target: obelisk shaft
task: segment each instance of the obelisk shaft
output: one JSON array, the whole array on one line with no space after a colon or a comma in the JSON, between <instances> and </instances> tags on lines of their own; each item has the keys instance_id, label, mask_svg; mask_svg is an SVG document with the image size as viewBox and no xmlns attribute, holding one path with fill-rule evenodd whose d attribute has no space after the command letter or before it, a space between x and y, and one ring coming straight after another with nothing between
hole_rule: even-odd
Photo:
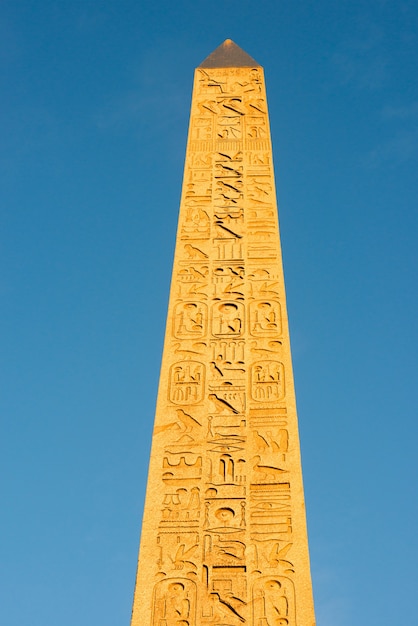
<instances>
[{"instance_id":1,"label":"obelisk shaft","mask_svg":"<svg viewBox=\"0 0 418 626\"><path fill-rule=\"evenodd\" d=\"M173 273L154 430L132 620L132 626L314 626L314 619L296 410L274 182L272 154L263 70L256 62L228 39L196 70Z\"/></svg>"}]
</instances>

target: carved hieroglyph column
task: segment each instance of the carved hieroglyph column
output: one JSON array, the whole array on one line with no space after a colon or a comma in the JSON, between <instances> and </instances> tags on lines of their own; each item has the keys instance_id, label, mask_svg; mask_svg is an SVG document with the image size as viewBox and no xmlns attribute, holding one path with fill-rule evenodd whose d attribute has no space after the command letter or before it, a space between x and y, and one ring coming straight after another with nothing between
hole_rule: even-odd
<instances>
[{"instance_id":1,"label":"carved hieroglyph column","mask_svg":"<svg viewBox=\"0 0 418 626\"><path fill-rule=\"evenodd\" d=\"M313 606L296 411L266 96L262 67L228 39L196 69L175 256L147 490L132 620L131 626L315 626Z\"/></svg>"}]
</instances>

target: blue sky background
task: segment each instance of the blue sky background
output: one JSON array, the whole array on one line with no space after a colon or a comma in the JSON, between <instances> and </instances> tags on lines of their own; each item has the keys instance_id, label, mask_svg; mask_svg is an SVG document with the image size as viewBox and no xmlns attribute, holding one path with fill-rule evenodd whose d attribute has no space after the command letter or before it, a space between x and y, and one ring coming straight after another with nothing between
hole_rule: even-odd
<instances>
[{"instance_id":1,"label":"blue sky background","mask_svg":"<svg viewBox=\"0 0 418 626\"><path fill-rule=\"evenodd\" d=\"M418 436L417 381L418 4L412 0L329 0L189 1L107 0L99 1L3 0L0 10L1 117L0 168L1 425L0 622L6 626L112 626L129 624L147 465L162 344L184 157L193 69L228 36L265 67L275 156L276 176L299 413L312 567L318 626L388 626L416 623Z\"/></svg>"}]
</instances>

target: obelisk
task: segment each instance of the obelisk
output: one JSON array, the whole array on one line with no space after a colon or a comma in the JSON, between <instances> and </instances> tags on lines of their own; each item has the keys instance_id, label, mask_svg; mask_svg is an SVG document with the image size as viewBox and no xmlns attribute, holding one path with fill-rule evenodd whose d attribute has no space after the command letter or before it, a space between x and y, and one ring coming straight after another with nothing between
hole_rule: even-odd
<instances>
[{"instance_id":1,"label":"obelisk","mask_svg":"<svg viewBox=\"0 0 418 626\"><path fill-rule=\"evenodd\" d=\"M231 40L226 40L196 69L169 306L152 447L131 626L315 626L312 592L295 398L276 203L270 134L263 68Z\"/></svg>"}]
</instances>

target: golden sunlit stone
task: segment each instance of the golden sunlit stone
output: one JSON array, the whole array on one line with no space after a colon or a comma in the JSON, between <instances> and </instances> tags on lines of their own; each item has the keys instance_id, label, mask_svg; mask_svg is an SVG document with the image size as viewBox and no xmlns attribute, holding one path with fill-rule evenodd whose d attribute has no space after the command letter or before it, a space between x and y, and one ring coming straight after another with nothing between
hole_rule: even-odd
<instances>
[{"instance_id":1,"label":"golden sunlit stone","mask_svg":"<svg viewBox=\"0 0 418 626\"><path fill-rule=\"evenodd\" d=\"M315 626L312 594L296 410L269 127L263 69L231 40L227 40L196 69L177 238L144 515L131 626Z\"/></svg>"}]
</instances>

